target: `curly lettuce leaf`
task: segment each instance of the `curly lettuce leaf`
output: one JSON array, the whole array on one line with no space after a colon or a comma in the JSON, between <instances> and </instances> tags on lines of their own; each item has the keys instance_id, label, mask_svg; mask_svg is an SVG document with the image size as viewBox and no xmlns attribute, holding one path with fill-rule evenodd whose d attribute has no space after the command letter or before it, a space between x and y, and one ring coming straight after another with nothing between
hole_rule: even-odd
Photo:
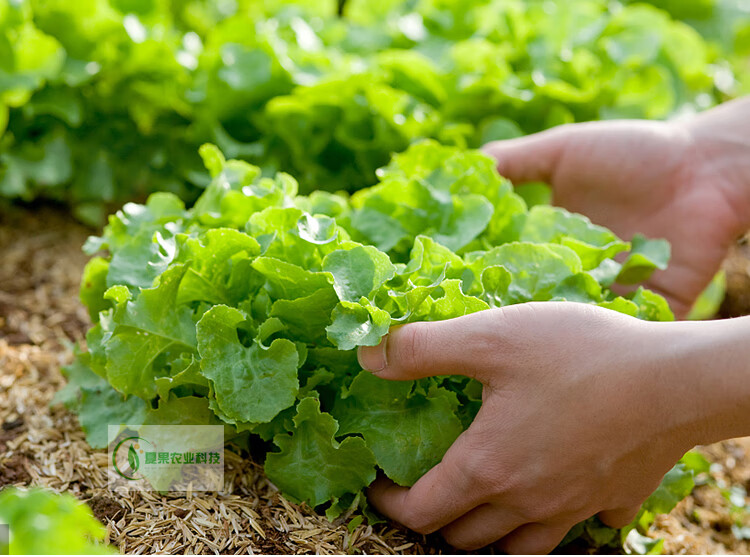
<instances>
[{"instance_id":1,"label":"curly lettuce leaf","mask_svg":"<svg viewBox=\"0 0 750 557\"><path fill-rule=\"evenodd\" d=\"M414 390L413 382L394 382L381 379L364 370L352 382L335 404L332 413L340 425L339 434L360 434L375 455L378 465L390 479L401 485L410 486L442 459L444 454L463 429L456 413L458 402L454 395L445 389L436 388L426 395Z\"/></svg>"},{"instance_id":2,"label":"curly lettuce leaf","mask_svg":"<svg viewBox=\"0 0 750 557\"><path fill-rule=\"evenodd\" d=\"M269 453L264 464L269 479L285 492L300 500L308 501L311 505L316 506L347 493L357 493L375 480L375 457L362 438L348 437L339 443L334 438L339 428L337 422L331 415L320 411L320 402L313 398L305 398L299 403L294 420L294 430L291 435L283 434L274 437L274 442L281 451Z\"/></svg>"},{"instance_id":3,"label":"curly lettuce leaf","mask_svg":"<svg viewBox=\"0 0 750 557\"><path fill-rule=\"evenodd\" d=\"M226 416L242 422L259 423L269 422L280 412L293 404L299 388L297 376L299 357L295 344L285 339L276 339L267 347L255 340L249 348L240 343L237 328L246 318L239 310L218 304L205 313L196 326L199 353L201 357L201 373L211 382L218 406Z\"/></svg>"}]
</instances>

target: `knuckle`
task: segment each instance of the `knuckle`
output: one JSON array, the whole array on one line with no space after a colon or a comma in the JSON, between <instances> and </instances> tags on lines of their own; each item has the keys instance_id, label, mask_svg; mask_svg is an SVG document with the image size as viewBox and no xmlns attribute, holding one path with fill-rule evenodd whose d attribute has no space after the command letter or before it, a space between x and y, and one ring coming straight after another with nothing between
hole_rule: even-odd
<instances>
[{"instance_id":1,"label":"knuckle","mask_svg":"<svg viewBox=\"0 0 750 557\"><path fill-rule=\"evenodd\" d=\"M398 367L408 371L418 369L424 360L425 348L429 340L428 335L428 328L419 323L414 323L402 328L398 333L398 341L396 347L395 362Z\"/></svg>"},{"instance_id":2,"label":"knuckle","mask_svg":"<svg viewBox=\"0 0 750 557\"><path fill-rule=\"evenodd\" d=\"M481 485L484 487L493 482L492 464L484 455L473 452L464 456L461 466L461 473L469 483L476 485Z\"/></svg>"},{"instance_id":3,"label":"knuckle","mask_svg":"<svg viewBox=\"0 0 750 557\"><path fill-rule=\"evenodd\" d=\"M513 329L515 324L522 322L524 315L530 304L514 304L512 305L503 306L493 310L493 316L496 318L497 326L507 325L509 329Z\"/></svg>"},{"instance_id":4,"label":"knuckle","mask_svg":"<svg viewBox=\"0 0 750 557\"><path fill-rule=\"evenodd\" d=\"M496 308L495 315L493 335L502 345L503 350L511 350L517 352L525 348L536 335L527 333L534 333L536 328L535 324L539 308L533 303L524 303Z\"/></svg>"},{"instance_id":5,"label":"knuckle","mask_svg":"<svg viewBox=\"0 0 750 557\"><path fill-rule=\"evenodd\" d=\"M508 494L512 487L511 481L508 475L498 463L487 457L483 456L472 456L466 458L463 468L463 473L466 483L474 489L479 490L484 494L483 498L488 500L497 498Z\"/></svg>"},{"instance_id":6,"label":"knuckle","mask_svg":"<svg viewBox=\"0 0 750 557\"><path fill-rule=\"evenodd\" d=\"M485 479L486 471L486 466L483 458L481 458L475 454L468 454L462 463L462 471L466 478L468 480L473 483L477 483L481 482Z\"/></svg>"},{"instance_id":7,"label":"knuckle","mask_svg":"<svg viewBox=\"0 0 750 557\"><path fill-rule=\"evenodd\" d=\"M412 530L421 534L431 534L435 529L430 523L426 517L425 513L420 509L412 509L404 512L402 519L402 524Z\"/></svg>"},{"instance_id":8,"label":"knuckle","mask_svg":"<svg viewBox=\"0 0 750 557\"><path fill-rule=\"evenodd\" d=\"M507 475L498 470L494 470L487 472L486 470L483 478L486 491L489 496L495 497L499 497L509 493L511 490L512 486Z\"/></svg>"}]
</instances>

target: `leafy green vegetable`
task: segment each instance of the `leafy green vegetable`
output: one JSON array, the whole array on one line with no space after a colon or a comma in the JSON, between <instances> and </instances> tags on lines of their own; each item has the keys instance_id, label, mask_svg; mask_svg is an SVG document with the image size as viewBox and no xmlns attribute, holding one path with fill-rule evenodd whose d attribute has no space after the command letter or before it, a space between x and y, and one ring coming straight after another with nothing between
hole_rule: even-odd
<instances>
[{"instance_id":1,"label":"leafy green vegetable","mask_svg":"<svg viewBox=\"0 0 750 557\"><path fill-rule=\"evenodd\" d=\"M717 273L709 284L695 302L688 316L688 320L702 320L713 319L718 313L726 295L726 273L722 270Z\"/></svg>"},{"instance_id":2,"label":"leafy green vegetable","mask_svg":"<svg viewBox=\"0 0 750 557\"><path fill-rule=\"evenodd\" d=\"M670 256L670 248L669 243L665 240L649 240L637 233L632 240L632 249L628 257L623 264L617 278L618 282L625 284L632 284L640 282L644 280L644 273L649 276L653 269L653 264L656 263L658 269L665 270Z\"/></svg>"},{"instance_id":3,"label":"leafy green vegetable","mask_svg":"<svg viewBox=\"0 0 750 557\"><path fill-rule=\"evenodd\" d=\"M196 325L199 342L198 351L201 358L201 374L209 380L216 398L216 403L226 417L241 422L265 423L270 421L282 410L292 405L298 390L297 370L299 357L294 343L286 339L276 339L266 348L259 337L249 349L242 345L237 334L237 326L246 318L240 311L226 306L218 305L207 311Z\"/></svg>"},{"instance_id":4,"label":"leafy green vegetable","mask_svg":"<svg viewBox=\"0 0 750 557\"><path fill-rule=\"evenodd\" d=\"M90 509L69 494L58 494L41 488L23 489L9 487L0 491L0 522L10 527L10 545L4 550L0 539L0 553L5 554L31 555L38 554L115 554L116 551L105 544L106 530L94 517Z\"/></svg>"},{"instance_id":5,"label":"leafy green vegetable","mask_svg":"<svg viewBox=\"0 0 750 557\"><path fill-rule=\"evenodd\" d=\"M204 141L216 143L230 156L257 164L268 177L280 169L297 176L305 193L317 188L352 191L375 183L375 170L419 139L428 138L463 147L477 147L486 141L515 137L569 122L625 117L666 118L676 114L703 109L750 88L748 9L733 0L650 0L654 7L624 0L547 0L348 1L343 17L338 17L336 2L238 0L219 4L197 0L135 3L116 0L53 2L2 0L0 12L0 196L28 200L41 196L71 203L78 218L94 224L103 220L105 204L139 198L152 191L169 191L192 203L211 179L194 153ZM490 209L476 197L453 202L451 227L464 232L441 241L453 250L483 228ZM154 278L145 265L132 266L134 285L145 286ZM374 244L383 250L402 238L396 226ZM407 222L385 210L403 225L424 226L422 218ZM361 209L359 230L368 223L369 206ZM435 194L415 186L411 195L431 198ZM150 243L147 233L137 241Z\"/></svg>"},{"instance_id":6,"label":"leafy green vegetable","mask_svg":"<svg viewBox=\"0 0 750 557\"><path fill-rule=\"evenodd\" d=\"M455 413L458 401L454 394L443 388L434 388L429 397L409 382L384 382L366 371L361 371L333 407L332 413L339 421L341 434L360 433L375 455L378 464L391 479L402 485L413 485L426 470L439 463L443 455L463 429ZM415 447L419 448L413 460L405 460L400 455L413 452Z\"/></svg>"},{"instance_id":7,"label":"leafy green vegetable","mask_svg":"<svg viewBox=\"0 0 750 557\"><path fill-rule=\"evenodd\" d=\"M481 403L481 384L458 377L428 379L415 382L387 382L361 370L354 351L358 345L377 345L393 324L447 319L490 308L530 301L565 300L596 304L648 320L672 320L667 302L642 287L625 299L608 289L624 268L612 258L629 252L640 279L664 265L665 249L638 237L635 251L609 231L561 209L539 206L529 209L497 173L492 160L477 152L424 140L398 155L380 173L380 183L348 197L321 192L300 197L296 182L287 174L269 178L245 162L225 159L214 146L200 149L213 180L189 211L172 194L154 194L145 205L128 204L111 218L101 237L88 239L87 250L106 254L93 259L84 275L81 298L97 319L87 336L87 348L66 371L70 382L57 398L77 411L92 446L105 444L104 423L173 423L175 419L225 424L230 436L246 431L270 443L265 466L270 479L290 498L316 506L327 504L331 517L349 507L380 470L401 485L411 485L439 461L458 435L471 423ZM677 466L642 511L649 518L683 497L693 473ZM602 546L618 540L617 533L593 522L580 531ZM394 223L389 231L363 226L371 216L375 222ZM154 278L145 285L146 274L133 272L145 266Z\"/></svg>"},{"instance_id":8,"label":"leafy green vegetable","mask_svg":"<svg viewBox=\"0 0 750 557\"><path fill-rule=\"evenodd\" d=\"M274 442L282 451L269 454L266 463L266 471L270 479L295 499L306 501L315 506L347 493L357 492L375 480L375 457L362 439L357 437L347 437L340 443L333 440L338 428L335 420L328 413L321 413L318 401L312 398L304 398L297 407L297 413L294 419L294 431L292 435L280 434L274 437Z\"/></svg>"}]
</instances>

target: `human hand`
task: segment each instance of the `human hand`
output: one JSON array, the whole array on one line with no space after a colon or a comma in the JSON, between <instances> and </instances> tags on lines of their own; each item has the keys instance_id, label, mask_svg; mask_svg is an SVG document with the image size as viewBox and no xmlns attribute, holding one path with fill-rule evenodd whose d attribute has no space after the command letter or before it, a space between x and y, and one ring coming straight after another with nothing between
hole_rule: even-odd
<instances>
[{"instance_id":1,"label":"human hand","mask_svg":"<svg viewBox=\"0 0 750 557\"><path fill-rule=\"evenodd\" d=\"M709 396L695 389L699 382L685 369L686 362L702 363L704 346L717 346L705 323L650 323L594 306L574 303L541 302L504 307L441 322L408 324L393 330L379 347L360 347L360 364L386 380L407 380L436 375L463 374L483 382L483 404L473 424L456 441L439 463L410 488L400 487L385 479L372 485L368 495L378 511L423 534L439 530L449 543L462 549L477 549L500 539L500 548L511 553L550 552L575 524L596 514L612 528L627 525L664 475L685 452L704 439L706 415L696 398ZM726 408L726 397L719 404Z\"/></svg>"},{"instance_id":2,"label":"human hand","mask_svg":"<svg viewBox=\"0 0 750 557\"><path fill-rule=\"evenodd\" d=\"M483 150L497 159L499 172L517 184L532 181L543 181L552 185L555 204L586 215L596 223L606 226L626 240L639 232L654 238L666 238L672 244L672 259L667 270L655 273L645 286L665 296L678 317L684 317L718 269L733 241L750 226L750 98L721 106L685 122L612 121L569 125L524 138L490 143Z\"/></svg>"}]
</instances>

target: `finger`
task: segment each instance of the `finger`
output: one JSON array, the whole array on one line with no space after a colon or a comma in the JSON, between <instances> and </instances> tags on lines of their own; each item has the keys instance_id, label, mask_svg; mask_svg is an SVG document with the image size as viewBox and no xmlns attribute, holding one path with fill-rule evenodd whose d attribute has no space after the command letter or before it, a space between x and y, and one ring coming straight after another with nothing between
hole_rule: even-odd
<instances>
[{"instance_id":1,"label":"finger","mask_svg":"<svg viewBox=\"0 0 750 557\"><path fill-rule=\"evenodd\" d=\"M441 534L448 543L457 548L468 551L480 549L502 538L523 524L523 520L513 513L499 506L484 504L474 509L441 529Z\"/></svg>"},{"instance_id":2,"label":"finger","mask_svg":"<svg viewBox=\"0 0 750 557\"><path fill-rule=\"evenodd\" d=\"M544 132L516 139L491 142L482 147L482 151L496 159L498 172L516 184L538 181L551 183L554 173L564 149L570 128L561 127Z\"/></svg>"},{"instance_id":3,"label":"finger","mask_svg":"<svg viewBox=\"0 0 750 557\"><path fill-rule=\"evenodd\" d=\"M375 347L360 346L358 352L359 362L363 369L373 372L379 377L392 380L410 380L439 375L462 375L480 379L498 366L496 359L489 356L497 350L497 342L503 336L503 320L497 310L487 310L445 321L412 323L394 329Z\"/></svg>"},{"instance_id":4,"label":"finger","mask_svg":"<svg viewBox=\"0 0 750 557\"><path fill-rule=\"evenodd\" d=\"M452 454L462 454L460 436L441 462L435 466L410 488L402 487L385 478L377 480L368 490L368 498L378 511L409 528L423 534L428 534L434 532L465 514L481 503L483 495L461 470L460 464Z\"/></svg>"},{"instance_id":5,"label":"finger","mask_svg":"<svg viewBox=\"0 0 750 557\"><path fill-rule=\"evenodd\" d=\"M628 508L621 508L603 511L598 514L600 520L606 525L616 529L623 528L633 522L640 510L640 506Z\"/></svg>"},{"instance_id":6,"label":"finger","mask_svg":"<svg viewBox=\"0 0 750 557\"><path fill-rule=\"evenodd\" d=\"M534 523L529 523L518 528L506 536L497 544L500 549L506 553L511 554L547 554L557 547L567 534L572 526L568 524L556 523L552 524Z\"/></svg>"}]
</instances>

